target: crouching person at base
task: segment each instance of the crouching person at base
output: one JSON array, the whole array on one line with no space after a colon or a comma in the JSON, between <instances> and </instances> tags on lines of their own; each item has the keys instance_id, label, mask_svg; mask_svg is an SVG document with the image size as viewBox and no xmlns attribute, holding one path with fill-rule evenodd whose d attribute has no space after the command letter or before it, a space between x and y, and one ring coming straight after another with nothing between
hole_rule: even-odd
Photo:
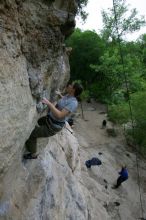
<instances>
[{"instance_id":1,"label":"crouching person at base","mask_svg":"<svg viewBox=\"0 0 146 220\"><path fill-rule=\"evenodd\" d=\"M125 165L123 166L122 167L122 168L120 172L119 171L119 176L117 180L117 184L113 187L115 189L119 187L122 183L128 179L128 171Z\"/></svg>"}]
</instances>

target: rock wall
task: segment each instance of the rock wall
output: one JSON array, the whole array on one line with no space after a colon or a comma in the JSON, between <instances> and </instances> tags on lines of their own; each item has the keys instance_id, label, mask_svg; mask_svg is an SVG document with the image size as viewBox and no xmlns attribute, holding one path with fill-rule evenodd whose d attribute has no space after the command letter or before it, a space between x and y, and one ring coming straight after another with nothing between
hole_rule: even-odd
<instances>
[{"instance_id":1,"label":"rock wall","mask_svg":"<svg viewBox=\"0 0 146 220\"><path fill-rule=\"evenodd\" d=\"M0 164L0 173L4 173L13 160L15 155L22 150L25 142L40 115L39 112L42 112L43 106L39 103L43 95L52 100L55 99L54 92L58 87L62 89L69 78L69 65L68 58L64 44L64 39L66 35L65 27L68 23L68 30L72 30L75 13L76 9L76 5L74 1L70 0L65 4L66 1L34 0L1 0L0 5L0 84L1 82L0 89L0 124L1 145Z\"/></svg>"},{"instance_id":2,"label":"rock wall","mask_svg":"<svg viewBox=\"0 0 146 220\"><path fill-rule=\"evenodd\" d=\"M80 219L82 220L87 219L87 212L85 199L79 182L80 174L80 165L78 153L78 144L75 137L69 133L65 128L63 131L55 136L48 139L39 139L38 146L40 154L38 160L25 161L19 162L18 157L12 165L7 174L3 179L3 195L1 195L0 212L0 219L21 220L19 219L28 220L53 219L57 220L72 219Z\"/></svg>"},{"instance_id":3,"label":"rock wall","mask_svg":"<svg viewBox=\"0 0 146 220\"><path fill-rule=\"evenodd\" d=\"M57 0L53 1L49 0L1 0L0 3L0 219L13 220L46 220L83 219L87 219L88 214L85 199L79 182L80 176L80 165L78 151L78 144L75 137L65 129L59 134L48 139L40 139L39 145L40 155L38 160L24 162L22 158L25 143L44 109L40 102L43 95L52 100L55 100L54 91L58 88L63 89L69 78L69 66L68 57L64 43L64 39L73 31L75 24L74 18L77 10L77 6L75 0Z\"/></svg>"}]
</instances>

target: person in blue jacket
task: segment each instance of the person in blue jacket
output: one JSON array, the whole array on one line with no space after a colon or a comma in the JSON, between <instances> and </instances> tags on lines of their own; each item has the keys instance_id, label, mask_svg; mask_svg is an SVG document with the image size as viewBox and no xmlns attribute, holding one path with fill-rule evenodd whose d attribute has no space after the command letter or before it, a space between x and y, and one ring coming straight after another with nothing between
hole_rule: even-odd
<instances>
[{"instance_id":1,"label":"person in blue jacket","mask_svg":"<svg viewBox=\"0 0 146 220\"><path fill-rule=\"evenodd\" d=\"M117 182L117 183L114 187L114 188L118 188L122 183L123 182L127 180L128 178L128 171L125 165L124 165L119 173L120 176L118 177Z\"/></svg>"}]
</instances>

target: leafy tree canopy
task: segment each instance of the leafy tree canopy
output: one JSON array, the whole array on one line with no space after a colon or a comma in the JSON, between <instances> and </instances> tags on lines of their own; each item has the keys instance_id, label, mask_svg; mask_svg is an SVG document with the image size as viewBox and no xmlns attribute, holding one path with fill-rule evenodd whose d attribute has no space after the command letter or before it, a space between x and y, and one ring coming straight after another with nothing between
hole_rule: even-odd
<instances>
[{"instance_id":1,"label":"leafy tree canopy","mask_svg":"<svg viewBox=\"0 0 146 220\"><path fill-rule=\"evenodd\" d=\"M114 0L114 4L113 8L109 8L107 11L103 10L102 12L103 24L103 28L101 31L103 37L107 40L108 40L111 38L113 40L118 38L118 36L121 37L128 33L132 33L137 30L138 30L143 26L146 24L144 17L145 16L140 16L140 18L137 17L138 13L138 12L135 8L130 11L129 10L125 0ZM117 33L117 29L118 27L118 31Z\"/></svg>"},{"instance_id":2,"label":"leafy tree canopy","mask_svg":"<svg viewBox=\"0 0 146 220\"><path fill-rule=\"evenodd\" d=\"M99 35L98 35L94 32L90 31L86 31L82 32L80 29L76 29L75 31L66 42L67 46L71 46L72 48L72 52L70 56L71 77L74 81L74 79L81 79L85 85L85 82L92 82L93 79L94 81L95 72L94 70L90 68L90 64L97 64L102 53L104 45Z\"/></svg>"},{"instance_id":3,"label":"leafy tree canopy","mask_svg":"<svg viewBox=\"0 0 146 220\"><path fill-rule=\"evenodd\" d=\"M78 5L78 15L83 19L81 20L85 21L88 15L84 10L84 7L87 5L88 1L89 0L76 0Z\"/></svg>"},{"instance_id":4,"label":"leafy tree canopy","mask_svg":"<svg viewBox=\"0 0 146 220\"><path fill-rule=\"evenodd\" d=\"M131 103L135 129L134 136L135 134L136 143L146 149L146 139L145 135L146 129L145 117L146 107L145 101L146 97L146 34L142 35L137 42L127 42L122 39L125 34L133 32L140 29L145 24L145 20L142 15L139 19L137 16L137 10L133 8L130 12L126 4L125 5L125 0L114 0L114 8L108 10L107 12L103 11L102 13L104 25L100 35L92 31L86 31L82 32L80 29L76 29L74 33L67 39L66 44L72 47L72 52L70 56L71 78L73 80L77 79L81 80L85 88L84 98L88 99L91 96L97 100L108 103L109 115L110 119L116 122L123 123L129 122L131 125L131 119L129 103ZM127 135L132 135L132 128L129 134Z\"/></svg>"}]
</instances>

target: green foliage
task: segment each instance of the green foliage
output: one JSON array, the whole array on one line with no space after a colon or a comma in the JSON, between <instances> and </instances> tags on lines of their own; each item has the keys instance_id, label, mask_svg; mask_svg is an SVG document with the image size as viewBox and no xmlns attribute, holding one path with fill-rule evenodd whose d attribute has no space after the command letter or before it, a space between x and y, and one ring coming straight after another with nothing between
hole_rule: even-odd
<instances>
[{"instance_id":1,"label":"green foliage","mask_svg":"<svg viewBox=\"0 0 146 220\"><path fill-rule=\"evenodd\" d=\"M141 37L139 39L138 43L137 43L140 49L141 54L143 63L144 63L145 68L146 66L146 34L145 34L141 35ZM144 74L146 75L146 71Z\"/></svg>"},{"instance_id":2,"label":"green foliage","mask_svg":"<svg viewBox=\"0 0 146 220\"><path fill-rule=\"evenodd\" d=\"M132 137L134 140L135 144L137 144L140 146L141 150L146 150L146 101L145 103L146 97L146 91L145 91L138 92L131 95L131 100L132 118L131 117L130 108L128 103L126 102L121 103L119 104L115 104L109 105L108 109L109 109L108 113L109 117L110 120L116 123L122 124L126 124L132 120L133 120L134 128L133 132L132 129L132 128L127 130L127 135Z\"/></svg>"},{"instance_id":3,"label":"green foliage","mask_svg":"<svg viewBox=\"0 0 146 220\"><path fill-rule=\"evenodd\" d=\"M112 52L112 54L110 50L105 51L105 53L100 58L100 64L96 65L91 65L91 69L92 67L98 74L98 87L100 87L100 90L103 90L105 95L110 98L111 98L113 91L115 91L122 83L122 77L123 79L122 70L123 72L122 66L120 63L120 56L119 56L117 48L113 48L115 49Z\"/></svg>"},{"instance_id":4,"label":"green foliage","mask_svg":"<svg viewBox=\"0 0 146 220\"><path fill-rule=\"evenodd\" d=\"M141 147L146 149L146 101L146 48L146 35L142 35L138 42L125 42L118 39L119 36L121 39L124 34L138 30L145 22L143 17L140 19L136 18L137 12L134 8L128 17L125 16L128 11L124 0L115 0L115 9L110 9L108 13L103 11L104 28L102 32L102 38L94 32L88 31L83 32L78 28L66 42L67 46L71 46L73 49L70 57L71 75L71 79L81 79L85 87L85 90L82 95L82 100L87 100L92 97L99 101L105 102L109 105L108 110L108 115L110 120L116 123L123 124L129 123L133 118L134 130L130 127L127 134L133 138L133 133L135 142ZM132 118L131 120L131 115L128 96L130 95L130 101L132 112ZM116 11L116 21L115 19L114 10ZM119 43L120 41L120 50L119 47ZM117 30L117 25L118 27L118 33Z\"/></svg>"},{"instance_id":5,"label":"green foliage","mask_svg":"<svg viewBox=\"0 0 146 220\"><path fill-rule=\"evenodd\" d=\"M89 0L79 0L77 1L78 7L78 14L82 19L84 21L87 19L88 13L87 14L84 10L84 7L87 5L88 1Z\"/></svg>"},{"instance_id":6,"label":"green foliage","mask_svg":"<svg viewBox=\"0 0 146 220\"><path fill-rule=\"evenodd\" d=\"M94 98L103 102L108 103L112 102L117 103L121 102L126 96L126 85L129 89L129 92L132 93L145 89L146 71L145 66L143 62L143 55L141 52L141 45L143 45L143 42L121 42L121 45L123 57L123 62L122 62L120 53L119 48L115 42L110 42L106 45L104 42L95 32L89 31L82 32L80 29L76 29L72 35L66 42L67 46L71 46L73 49L70 57L71 75L71 79L74 80L77 78L82 80L84 87L89 90L89 95ZM127 86L125 80L125 78L127 82Z\"/></svg>"},{"instance_id":7,"label":"green foliage","mask_svg":"<svg viewBox=\"0 0 146 220\"><path fill-rule=\"evenodd\" d=\"M135 123L134 130L134 139L137 144L141 147L141 150L146 150L146 101L145 103L146 97L146 91L142 92L138 92L132 95L132 109L134 120L134 125Z\"/></svg>"},{"instance_id":8,"label":"green foliage","mask_svg":"<svg viewBox=\"0 0 146 220\"><path fill-rule=\"evenodd\" d=\"M107 86L103 83L94 82L96 83L92 83L89 88L90 93L89 93L91 97L92 97L96 100L103 103L108 103L110 100L110 94L107 94L105 90L106 89L105 86Z\"/></svg>"},{"instance_id":9,"label":"green foliage","mask_svg":"<svg viewBox=\"0 0 146 220\"><path fill-rule=\"evenodd\" d=\"M89 90L84 90L81 95L81 100L82 100L86 101L90 99L90 94Z\"/></svg>"},{"instance_id":10,"label":"green foliage","mask_svg":"<svg viewBox=\"0 0 146 220\"><path fill-rule=\"evenodd\" d=\"M127 88L127 85L130 93L131 93L142 90L145 88L145 80L144 78L146 69L145 68L142 62L142 57L138 47L134 45L132 45L128 43L123 43L121 42L122 53L123 57L123 61L122 62L121 56L119 52L119 49L116 44L110 43L109 42L108 48L104 53L99 59L100 62L96 65L90 65L95 71L97 74L98 83L97 86L101 89L99 90L104 90L104 94L106 95L108 99L113 99L114 94L122 90L124 95L124 89L126 92Z\"/></svg>"},{"instance_id":11,"label":"green foliage","mask_svg":"<svg viewBox=\"0 0 146 220\"><path fill-rule=\"evenodd\" d=\"M108 114L109 120L113 121L115 123L121 124L126 123L128 122L130 118L130 114L129 107L128 103L124 102L123 103L115 105L116 104L109 105L108 108Z\"/></svg>"},{"instance_id":12,"label":"green foliage","mask_svg":"<svg viewBox=\"0 0 146 220\"><path fill-rule=\"evenodd\" d=\"M82 32L80 29L76 29L74 33L68 38L66 42L67 46L73 47L72 48L72 52L70 56L71 77L73 80L77 78L78 78L82 80L85 87L87 86L93 81L96 74L94 70L90 68L90 64L94 64L98 63L100 55L102 54L103 48L103 43L100 37L94 32L90 31L86 31Z\"/></svg>"},{"instance_id":13,"label":"green foliage","mask_svg":"<svg viewBox=\"0 0 146 220\"><path fill-rule=\"evenodd\" d=\"M138 13L136 9L135 8L130 11L130 15L129 12L128 7L125 2L127 1L123 0L115 0L114 2L114 6L113 8L109 8L106 12L105 10L102 11L103 25L104 23L103 28L101 32L103 37L107 40L108 40L111 38L113 40L118 39L116 38L121 37L128 33L132 33L137 30L138 30L143 26L145 25L145 21L144 16L142 16L139 18L137 17ZM118 33L117 31L118 28Z\"/></svg>"},{"instance_id":14,"label":"green foliage","mask_svg":"<svg viewBox=\"0 0 146 220\"><path fill-rule=\"evenodd\" d=\"M142 91L144 92L138 92L132 95L132 104L134 117L135 121L138 126L139 127L140 127L144 124L146 123L146 100L145 102L146 98L146 91Z\"/></svg>"},{"instance_id":15,"label":"green foliage","mask_svg":"<svg viewBox=\"0 0 146 220\"><path fill-rule=\"evenodd\" d=\"M113 93L111 100L111 103L116 104L124 103L125 101L125 95L124 97L125 91L123 90L118 90L114 92Z\"/></svg>"},{"instance_id":16,"label":"green foliage","mask_svg":"<svg viewBox=\"0 0 146 220\"><path fill-rule=\"evenodd\" d=\"M108 109L109 119L116 123L125 124L130 123L131 127L131 115L129 103L129 95L134 125L134 132L132 129L128 130L128 135L132 135L134 134L135 142L146 149L146 103L146 38L146 34L141 36L137 42L126 42L121 38L127 33L131 33L138 29L146 23L143 17L137 19L137 12L135 8L129 12L124 0L115 0L115 7L108 10L108 12L102 11L104 25L101 36L92 31L85 31L83 33L80 29L76 29L74 33L67 39L66 44L73 48L72 52L70 56L71 80L80 79L83 83L85 90L82 95L82 100L87 100L92 97L109 105Z\"/></svg>"}]
</instances>

